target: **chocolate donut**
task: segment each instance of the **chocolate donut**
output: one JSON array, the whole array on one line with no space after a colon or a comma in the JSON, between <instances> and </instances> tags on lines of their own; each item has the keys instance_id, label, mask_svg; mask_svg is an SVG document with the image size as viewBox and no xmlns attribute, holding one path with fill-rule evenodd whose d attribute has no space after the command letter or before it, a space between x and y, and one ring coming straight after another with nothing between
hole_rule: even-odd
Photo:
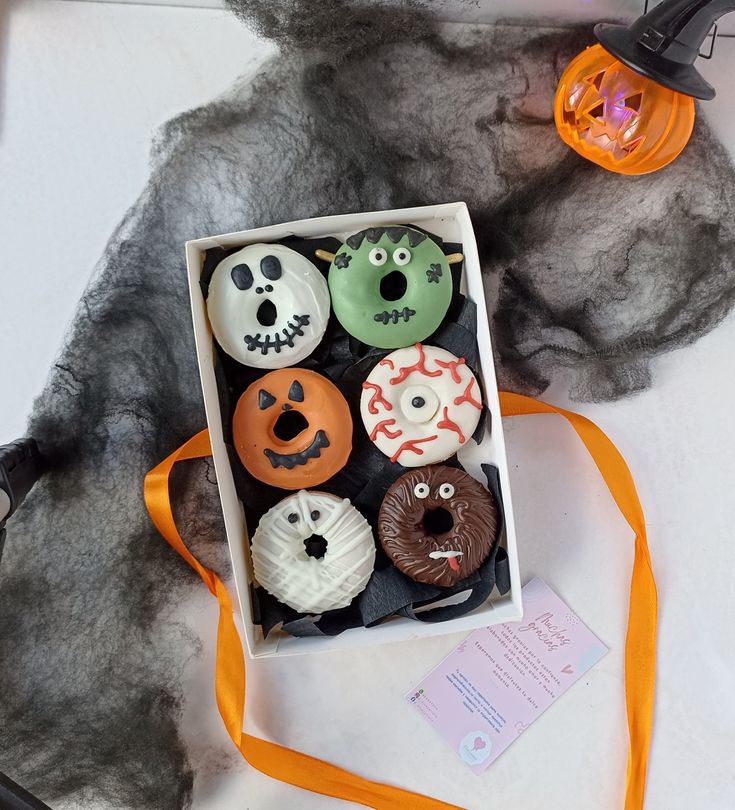
<instances>
[{"instance_id":1,"label":"chocolate donut","mask_svg":"<svg viewBox=\"0 0 735 810\"><path fill-rule=\"evenodd\" d=\"M460 469L437 465L410 470L395 481L385 494L378 516L378 535L385 552L398 569L415 581L443 587L453 586L474 572L489 555L495 543L497 530L497 506L493 497L479 482Z\"/></svg>"}]
</instances>

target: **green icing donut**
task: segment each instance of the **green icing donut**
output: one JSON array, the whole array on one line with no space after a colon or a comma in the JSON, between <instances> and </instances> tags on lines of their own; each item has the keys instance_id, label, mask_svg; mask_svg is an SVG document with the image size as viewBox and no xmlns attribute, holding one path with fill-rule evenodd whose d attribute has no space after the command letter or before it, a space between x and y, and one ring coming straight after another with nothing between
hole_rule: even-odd
<instances>
[{"instance_id":1,"label":"green icing donut","mask_svg":"<svg viewBox=\"0 0 735 810\"><path fill-rule=\"evenodd\" d=\"M369 345L381 348L400 348L423 341L438 328L450 305L452 294L451 272L445 256L437 244L421 231L405 226L370 227L349 237L336 254L329 271L328 281L334 312L340 323L350 335Z\"/></svg>"}]
</instances>

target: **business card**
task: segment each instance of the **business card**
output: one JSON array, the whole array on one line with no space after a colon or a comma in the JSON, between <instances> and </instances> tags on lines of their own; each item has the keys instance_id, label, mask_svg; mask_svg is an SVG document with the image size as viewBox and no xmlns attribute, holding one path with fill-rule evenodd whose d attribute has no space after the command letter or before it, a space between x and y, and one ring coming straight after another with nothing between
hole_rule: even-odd
<instances>
[{"instance_id":1,"label":"business card","mask_svg":"<svg viewBox=\"0 0 735 810\"><path fill-rule=\"evenodd\" d=\"M408 700L449 744L462 760L477 774L483 771L559 697L607 653L608 649L551 589L545 582L536 577L523 587L524 617L520 622L506 623L476 630L464 640L407 696Z\"/></svg>"}]
</instances>

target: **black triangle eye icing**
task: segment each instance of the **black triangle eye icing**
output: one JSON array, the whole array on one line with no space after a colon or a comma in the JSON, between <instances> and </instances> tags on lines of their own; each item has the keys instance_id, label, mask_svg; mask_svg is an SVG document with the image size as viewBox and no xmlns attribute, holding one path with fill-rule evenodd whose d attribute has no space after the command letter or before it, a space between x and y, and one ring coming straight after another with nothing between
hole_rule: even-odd
<instances>
[{"instance_id":1,"label":"black triangle eye icing","mask_svg":"<svg viewBox=\"0 0 735 810\"><path fill-rule=\"evenodd\" d=\"M258 393L258 406L260 410L264 410L272 406L276 402L276 398L264 389L260 389Z\"/></svg>"},{"instance_id":2,"label":"black triangle eye icing","mask_svg":"<svg viewBox=\"0 0 735 810\"><path fill-rule=\"evenodd\" d=\"M265 278L271 281L274 281L280 278L282 274L282 269L280 261L275 255L267 255L260 261L260 268L262 273Z\"/></svg>"},{"instance_id":3,"label":"black triangle eye icing","mask_svg":"<svg viewBox=\"0 0 735 810\"><path fill-rule=\"evenodd\" d=\"M231 277L236 287L240 290L247 290L252 286L253 282L252 272L247 264L239 264L232 268L231 273Z\"/></svg>"},{"instance_id":4,"label":"black triangle eye icing","mask_svg":"<svg viewBox=\"0 0 735 810\"><path fill-rule=\"evenodd\" d=\"M304 393L303 388L301 384L298 380L294 380L289 388L288 397L291 401L300 402L304 402Z\"/></svg>"}]
</instances>

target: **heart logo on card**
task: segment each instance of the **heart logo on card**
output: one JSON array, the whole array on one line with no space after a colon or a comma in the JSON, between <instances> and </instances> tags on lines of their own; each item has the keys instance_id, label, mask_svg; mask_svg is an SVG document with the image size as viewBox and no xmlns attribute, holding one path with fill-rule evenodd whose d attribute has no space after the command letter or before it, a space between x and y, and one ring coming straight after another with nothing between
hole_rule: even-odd
<instances>
[{"instance_id":1,"label":"heart logo on card","mask_svg":"<svg viewBox=\"0 0 735 810\"><path fill-rule=\"evenodd\" d=\"M563 673L568 674L573 674L574 670L572 668L568 663L562 670Z\"/></svg>"},{"instance_id":2,"label":"heart logo on card","mask_svg":"<svg viewBox=\"0 0 735 810\"><path fill-rule=\"evenodd\" d=\"M487 746L486 745L485 741L481 738L480 737L476 737L474 741L473 748L475 750L479 750L483 749Z\"/></svg>"}]
</instances>

